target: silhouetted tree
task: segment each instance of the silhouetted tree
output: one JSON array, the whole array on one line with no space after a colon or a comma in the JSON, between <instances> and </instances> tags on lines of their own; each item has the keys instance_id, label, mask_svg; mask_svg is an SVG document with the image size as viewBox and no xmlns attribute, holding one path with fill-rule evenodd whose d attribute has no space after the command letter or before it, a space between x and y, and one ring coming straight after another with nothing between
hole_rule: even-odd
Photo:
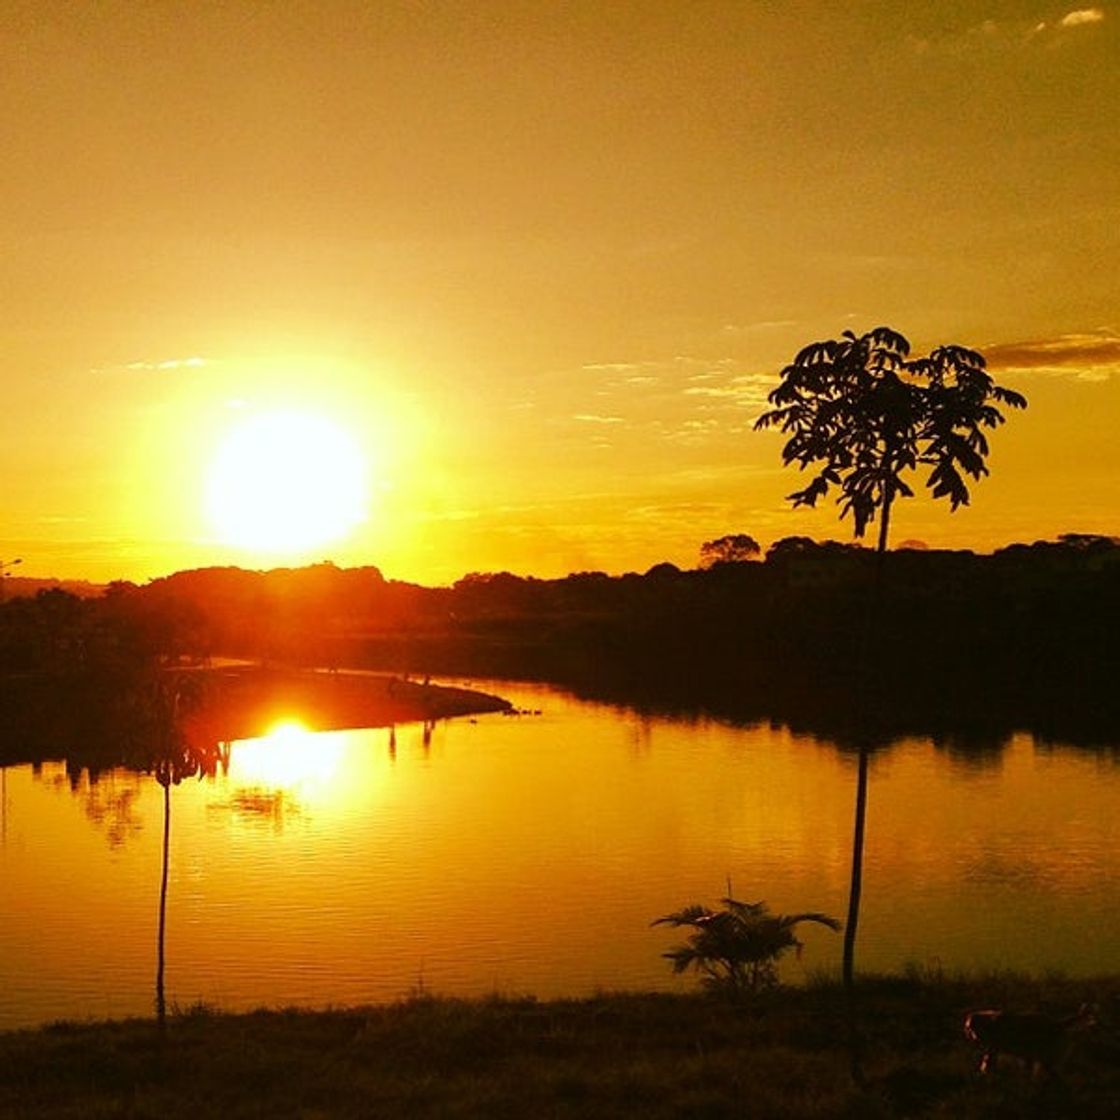
<instances>
[{"instance_id":1,"label":"silhouetted tree","mask_svg":"<svg viewBox=\"0 0 1120 1120\"><path fill-rule=\"evenodd\" d=\"M1058 540L1062 545L1080 552L1091 553L1108 553L1120 548L1120 538L1105 535L1068 532L1059 535Z\"/></svg>"},{"instance_id":2,"label":"silhouetted tree","mask_svg":"<svg viewBox=\"0 0 1120 1120\"><path fill-rule=\"evenodd\" d=\"M923 465L931 468L926 483L935 498L948 497L952 511L970 500L965 475L976 481L987 472L988 443L984 431L1004 422L996 403L1015 408L1026 407L1024 396L995 384L980 353L954 345L938 347L927 357L911 359L908 339L887 327L880 327L859 337L846 330L841 339L816 342L804 348L781 372L781 383L767 398L774 407L757 418L755 430L777 427L788 436L782 454L784 463L819 469L809 485L788 496L795 506L812 506L835 485L840 489L841 516L853 515L855 537L862 537L868 524L879 516L879 529L873 615L878 611L883 557L886 551L892 506L896 498L914 496L903 475ZM853 991L854 950L860 904L869 749L864 738L860 747L850 895L844 942L843 978L850 997ZM862 646L865 676L867 636ZM866 696L859 696L856 710L866 703ZM854 1071L859 1076L858 1059L853 1058Z\"/></svg>"},{"instance_id":3,"label":"silhouetted tree","mask_svg":"<svg viewBox=\"0 0 1120 1120\"><path fill-rule=\"evenodd\" d=\"M761 552L760 546L754 538L746 534L730 534L703 543L700 551L701 567L708 568L721 563L738 563L750 561L758 557Z\"/></svg>"},{"instance_id":4,"label":"silhouetted tree","mask_svg":"<svg viewBox=\"0 0 1120 1120\"><path fill-rule=\"evenodd\" d=\"M700 973L706 986L734 995L750 994L778 983L777 964L781 956L792 947L800 952L802 945L793 932L802 922L814 922L838 931L840 923L830 916L816 912L787 915L772 915L764 902L746 903L727 897L721 900L722 909L716 911L700 905L692 905L656 920L653 925L665 924L678 928L686 926L694 929L687 942L662 954L671 963L674 974L681 974L691 968Z\"/></svg>"},{"instance_id":5,"label":"silhouetted tree","mask_svg":"<svg viewBox=\"0 0 1120 1120\"><path fill-rule=\"evenodd\" d=\"M814 539L804 536L791 536L782 538L771 544L766 553L766 562L781 560L792 555L801 555L812 552L817 551L820 547Z\"/></svg>"},{"instance_id":6,"label":"silhouetted tree","mask_svg":"<svg viewBox=\"0 0 1120 1120\"><path fill-rule=\"evenodd\" d=\"M993 402L1016 408L1026 407L1025 397L993 383L981 354L959 346L940 346L927 357L909 359L910 344L902 335L882 326L858 338L848 330L841 339L814 343L803 349L781 373L781 383L768 397L774 407L757 418L755 430L777 427L789 437L783 449L783 462L796 462L803 469L820 463L820 469L809 485L789 496L794 505L813 506L834 484L840 488L841 517L852 514L857 538L880 511L879 551L885 550L892 506L896 497L914 496L902 473L927 464L931 469L926 483L934 497L948 497L953 510L970 500L963 474L975 480L988 472L984 460L989 448L983 429L997 427L1004 418Z\"/></svg>"},{"instance_id":7,"label":"silhouetted tree","mask_svg":"<svg viewBox=\"0 0 1120 1120\"><path fill-rule=\"evenodd\" d=\"M681 569L676 565L667 561L663 561L652 566L644 573L645 577L654 579L675 577L681 575Z\"/></svg>"}]
</instances>

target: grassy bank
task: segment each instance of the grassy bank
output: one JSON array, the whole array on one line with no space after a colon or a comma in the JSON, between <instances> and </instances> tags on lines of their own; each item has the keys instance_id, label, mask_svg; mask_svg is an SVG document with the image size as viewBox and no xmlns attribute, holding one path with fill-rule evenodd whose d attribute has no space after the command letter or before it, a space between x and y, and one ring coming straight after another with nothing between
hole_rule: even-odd
<instances>
[{"instance_id":1,"label":"grassy bank","mask_svg":"<svg viewBox=\"0 0 1120 1120\"><path fill-rule=\"evenodd\" d=\"M0 1035L0 1115L10 1118L220 1117L573 1117L713 1118L732 1117L1114 1117L1120 1113L1120 1035L1111 1012L1120 1004L1120 978L1081 981L996 978L957 981L904 978L866 981L862 997L869 1088L858 1089L849 1081L841 989L830 984L778 991L745 1008L701 996L619 995L576 1001L414 999L396 1005L326 1012L268 1011L235 1016L197 1010L172 1017L162 1038L152 1021L70 1024ZM1101 1026L1078 1039L1060 1081L1032 1079L1011 1059L985 1078L973 1073L976 1056L960 1032L963 1011L981 1005L1066 1012L1087 999L1101 1006Z\"/></svg>"}]
</instances>

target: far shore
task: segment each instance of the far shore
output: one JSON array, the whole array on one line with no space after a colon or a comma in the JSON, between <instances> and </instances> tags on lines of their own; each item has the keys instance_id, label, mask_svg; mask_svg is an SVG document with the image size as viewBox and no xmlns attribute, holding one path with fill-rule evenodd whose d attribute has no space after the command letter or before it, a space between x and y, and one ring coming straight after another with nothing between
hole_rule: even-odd
<instances>
[{"instance_id":1,"label":"far shore","mask_svg":"<svg viewBox=\"0 0 1120 1120\"><path fill-rule=\"evenodd\" d=\"M844 990L832 981L762 993L746 1004L701 995L605 994L584 999L539 1001L531 997L454 1000L418 994L397 1004L317 1011L286 1009L227 1015L203 1006L179 1009L161 1032L154 1020L54 1024L38 1029L0 1033L0 1116L27 1119L124 1116L195 1120L203 1116L341 1118L383 1116L584 1120L640 1116L645 1120L751 1117L788 1120L914 1117L978 1120L983 1117L1114 1118L1120 1105L1120 1042L1114 1017L1120 992L1120 976L1078 980L1000 975L959 979L915 975L862 978L858 990L867 1085L858 1088L849 1075ZM977 1006L1040 1011L1058 1018L1088 999L1099 1007L1099 1025L1074 1039L1058 1076L1035 1077L1006 1054L991 1075L976 1073L978 1052L962 1035L963 1014Z\"/></svg>"},{"instance_id":2,"label":"far shore","mask_svg":"<svg viewBox=\"0 0 1120 1120\"><path fill-rule=\"evenodd\" d=\"M513 710L505 698L468 688L446 686L390 673L302 669L223 660L212 665L170 666L163 671L168 678L178 678L181 702L177 702L188 743L209 755L218 744L264 736L279 723L290 720L313 732L386 727L409 723L433 724L440 720ZM27 673L7 675L0 680L0 714L9 733L0 740L0 763L6 766L63 758L74 766L103 770L118 765L135 765L135 758L145 758L146 740L125 746L135 724L128 705L115 703L129 685L57 674ZM141 706L150 681L136 690Z\"/></svg>"},{"instance_id":3,"label":"far shore","mask_svg":"<svg viewBox=\"0 0 1120 1120\"><path fill-rule=\"evenodd\" d=\"M512 705L501 697L471 689L437 684L400 675L340 670L320 670L267 666L248 663L217 666L200 670L203 681L202 703L186 720L188 731L219 742L260 736L288 713L309 729L319 731L392 726L412 722L426 722L510 710Z\"/></svg>"}]
</instances>

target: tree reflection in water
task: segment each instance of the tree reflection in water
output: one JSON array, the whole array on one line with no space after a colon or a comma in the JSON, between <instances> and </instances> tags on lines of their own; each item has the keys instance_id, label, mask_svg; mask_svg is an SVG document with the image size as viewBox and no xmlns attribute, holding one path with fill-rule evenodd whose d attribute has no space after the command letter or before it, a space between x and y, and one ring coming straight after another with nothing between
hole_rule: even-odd
<instances>
[{"instance_id":1,"label":"tree reflection in water","mask_svg":"<svg viewBox=\"0 0 1120 1120\"><path fill-rule=\"evenodd\" d=\"M157 1021L161 1031L166 1027L165 973L166 955L166 910L168 887L171 814L171 787L188 778L214 776L220 766L228 770L230 748L224 743L192 743L184 732L183 717L202 701L198 675L162 674L152 681L141 700L143 707L137 713L141 725L145 730L146 756L133 760L138 767L153 775L163 790L163 824L157 943L157 964L155 986L155 1006Z\"/></svg>"}]
</instances>

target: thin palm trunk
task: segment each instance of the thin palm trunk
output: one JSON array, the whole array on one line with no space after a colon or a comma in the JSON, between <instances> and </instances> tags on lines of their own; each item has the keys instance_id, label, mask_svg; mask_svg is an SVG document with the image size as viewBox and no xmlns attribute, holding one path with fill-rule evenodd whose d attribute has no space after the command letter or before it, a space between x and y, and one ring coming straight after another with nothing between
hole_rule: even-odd
<instances>
[{"instance_id":1,"label":"thin palm trunk","mask_svg":"<svg viewBox=\"0 0 1120 1120\"><path fill-rule=\"evenodd\" d=\"M164 982L165 966L165 947L166 905L168 880L170 820L170 781L164 785L164 808L161 881L159 907L156 987L156 1012L158 1025L162 1031L165 1027L166 1007Z\"/></svg>"}]
</instances>

